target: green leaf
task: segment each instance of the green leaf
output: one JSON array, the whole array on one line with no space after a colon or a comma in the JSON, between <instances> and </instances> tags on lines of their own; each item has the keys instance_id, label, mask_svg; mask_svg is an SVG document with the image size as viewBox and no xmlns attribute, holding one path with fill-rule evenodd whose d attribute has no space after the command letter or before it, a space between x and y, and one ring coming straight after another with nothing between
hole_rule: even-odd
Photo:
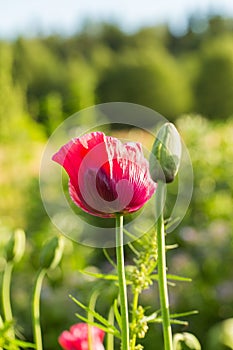
<instances>
[{"instance_id":1,"label":"green leaf","mask_svg":"<svg viewBox=\"0 0 233 350\"><path fill-rule=\"evenodd\" d=\"M117 269L117 267L116 263L112 260L106 249L107 248L103 248L103 252L106 258L113 267Z\"/></svg>"},{"instance_id":2,"label":"green leaf","mask_svg":"<svg viewBox=\"0 0 233 350\"><path fill-rule=\"evenodd\" d=\"M150 276L151 279L157 281L158 281L158 275L156 274L154 274ZM177 285L176 284L170 281L167 281L167 284L173 287Z\"/></svg>"},{"instance_id":3,"label":"green leaf","mask_svg":"<svg viewBox=\"0 0 233 350\"><path fill-rule=\"evenodd\" d=\"M91 310L95 310L95 307L97 299L100 293L98 290L95 290L92 294L90 298L89 305L89 309ZM90 315L90 320L93 321L91 318L93 317L88 311L88 320Z\"/></svg>"},{"instance_id":4,"label":"green leaf","mask_svg":"<svg viewBox=\"0 0 233 350\"><path fill-rule=\"evenodd\" d=\"M131 239L134 240L138 240L138 237L129 232L128 230L124 229L123 228L123 232Z\"/></svg>"},{"instance_id":5,"label":"green leaf","mask_svg":"<svg viewBox=\"0 0 233 350\"><path fill-rule=\"evenodd\" d=\"M155 313L150 314L152 315L146 316L146 320L148 323L151 322L156 322L154 321L158 316L158 312L153 312Z\"/></svg>"},{"instance_id":6,"label":"green leaf","mask_svg":"<svg viewBox=\"0 0 233 350\"><path fill-rule=\"evenodd\" d=\"M98 279L102 279L107 280L117 281L118 279L117 275L114 275L110 274L106 275L101 273L96 273L88 271L85 271L84 270L80 271L80 272L89 276L94 277Z\"/></svg>"},{"instance_id":7,"label":"green leaf","mask_svg":"<svg viewBox=\"0 0 233 350\"><path fill-rule=\"evenodd\" d=\"M177 217L173 219L171 218L170 217L167 221L166 219L165 226L165 230L166 230L168 229L180 220L180 217Z\"/></svg>"},{"instance_id":8,"label":"green leaf","mask_svg":"<svg viewBox=\"0 0 233 350\"><path fill-rule=\"evenodd\" d=\"M167 278L171 280L179 281L184 282L192 282L192 279L190 278L179 276L171 274L167 274Z\"/></svg>"},{"instance_id":9,"label":"green leaf","mask_svg":"<svg viewBox=\"0 0 233 350\"><path fill-rule=\"evenodd\" d=\"M188 322L186 321L174 319L170 319L170 323L173 324L179 325L188 326Z\"/></svg>"},{"instance_id":10,"label":"green leaf","mask_svg":"<svg viewBox=\"0 0 233 350\"><path fill-rule=\"evenodd\" d=\"M120 328L121 330L122 328L122 321L121 316L118 309L118 302L116 298L114 301L114 314L116 318L118 324Z\"/></svg>"},{"instance_id":11,"label":"green leaf","mask_svg":"<svg viewBox=\"0 0 233 350\"><path fill-rule=\"evenodd\" d=\"M28 349L29 348L34 348L35 350L36 346L36 345L32 343L24 341L17 339L11 339L11 342L16 345L21 347L24 348Z\"/></svg>"},{"instance_id":12,"label":"green leaf","mask_svg":"<svg viewBox=\"0 0 233 350\"><path fill-rule=\"evenodd\" d=\"M106 327L112 329L113 332L115 333L115 332L119 333L119 331L105 319L105 318L95 311L90 309L90 308L86 306L76 299L70 295L70 298L80 307L87 312L91 314L100 322ZM88 319L86 319L86 322L88 322ZM81 319L79 314L78 318L79 317ZM83 318L82 315L81 317ZM92 324L91 322L90 324Z\"/></svg>"},{"instance_id":13,"label":"green leaf","mask_svg":"<svg viewBox=\"0 0 233 350\"><path fill-rule=\"evenodd\" d=\"M174 244L172 245L166 245L166 250L172 250L177 248L180 246L178 244Z\"/></svg>"},{"instance_id":14,"label":"green leaf","mask_svg":"<svg viewBox=\"0 0 233 350\"><path fill-rule=\"evenodd\" d=\"M109 323L109 327L98 323L93 321L93 322L90 321L85 317L77 313L75 315L82 321L89 324L89 325L97 327L100 329L101 329L107 333L111 333L112 334L116 337L120 339L121 339L121 336L119 332L115 327L110 324Z\"/></svg>"},{"instance_id":15,"label":"green leaf","mask_svg":"<svg viewBox=\"0 0 233 350\"><path fill-rule=\"evenodd\" d=\"M131 250L136 256L140 256L140 254L133 245L133 244L129 242L127 245L128 245L128 246Z\"/></svg>"},{"instance_id":16,"label":"green leaf","mask_svg":"<svg viewBox=\"0 0 233 350\"><path fill-rule=\"evenodd\" d=\"M181 325L186 326L188 326L188 322L186 321L174 319L170 319L170 323L173 324ZM151 319L151 320L147 322L150 323L162 323L163 321L164 320L160 317L156 317L158 318Z\"/></svg>"},{"instance_id":17,"label":"green leaf","mask_svg":"<svg viewBox=\"0 0 233 350\"><path fill-rule=\"evenodd\" d=\"M114 338L113 333L112 335L109 331L107 334L106 341L106 350L114 350ZM113 325L114 325L114 312L113 307L111 307L109 312L108 319L109 323Z\"/></svg>"},{"instance_id":18,"label":"green leaf","mask_svg":"<svg viewBox=\"0 0 233 350\"><path fill-rule=\"evenodd\" d=\"M193 310L191 311L180 313L175 313L170 315L171 318L184 317L192 315L198 314L198 311L197 310Z\"/></svg>"}]
</instances>

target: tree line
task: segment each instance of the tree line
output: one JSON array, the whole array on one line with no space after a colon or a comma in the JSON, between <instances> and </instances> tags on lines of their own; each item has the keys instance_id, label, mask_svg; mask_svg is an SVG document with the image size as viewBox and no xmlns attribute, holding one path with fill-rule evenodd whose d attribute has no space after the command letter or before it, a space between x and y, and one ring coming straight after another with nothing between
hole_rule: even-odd
<instances>
[{"instance_id":1,"label":"tree line","mask_svg":"<svg viewBox=\"0 0 233 350\"><path fill-rule=\"evenodd\" d=\"M48 134L65 118L83 108L99 103L115 101L138 103L154 109L169 119L173 120L185 113L201 114L214 119L224 119L230 117L233 113L233 20L216 16L209 16L204 19L194 16L190 18L186 33L176 36L167 25L141 28L137 32L129 34L123 31L116 25L105 23L98 24L90 23L83 27L82 31L67 37L60 35L40 36L33 38L20 37L12 41L0 41L0 132L2 137L15 127L25 125L29 126L32 121L42 125Z\"/></svg>"}]
</instances>

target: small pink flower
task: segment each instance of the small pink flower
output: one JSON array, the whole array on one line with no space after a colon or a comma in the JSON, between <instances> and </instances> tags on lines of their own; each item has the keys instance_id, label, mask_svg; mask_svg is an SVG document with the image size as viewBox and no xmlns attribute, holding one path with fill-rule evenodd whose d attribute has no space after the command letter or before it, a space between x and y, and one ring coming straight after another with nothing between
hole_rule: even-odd
<instances>
[{"instance_id":1,"label":"small pink flower","mask_svg":"<svg viewBox=\"0 0 233 350\"><path fill-rule=\"evenodd\" d=\"M65 350L88 350L89 348L88 341L88 325L85 323L80 323L73 325L70 329L70 331L65 331L60 335L58 340L61 347ZM89 326L90 327L91 335L92 350L104 350L103 342L104 336L104 331L98 328L93 326Z\"/></svg>"},{"instance_id":2,"label":"small pink flower","mask_svg":"<svg viewBox=\"0 0 233 350\"><path fill-rule=\"evenodd\" d=\"M126 214L134 212L138 210L148 201L155 191L156 185L151 179L149 172L149 166L148 162L144 157L141 144L131 142L123 144L116 138L108 136L101 132L94 132L72 140L61 148L52 158L56 162L63 166L69 176L69 189L70 195L75 204L90 214L101 217L115 217L117 213Z\"/></svg>"}]
</instances>

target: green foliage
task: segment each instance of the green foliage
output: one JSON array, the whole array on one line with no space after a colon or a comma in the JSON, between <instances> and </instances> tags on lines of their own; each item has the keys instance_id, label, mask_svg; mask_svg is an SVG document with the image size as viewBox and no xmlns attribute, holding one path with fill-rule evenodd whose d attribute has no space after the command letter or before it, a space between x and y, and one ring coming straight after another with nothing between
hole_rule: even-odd
<instances>
[{"instance_id":1,"label":"green foliage","mask_svg":"<svg viewBox=\"0 0 233 350\"><path fill-rule=\"evenodd\" d=\"M97 102L126 101L141 104L154 109L172 119L185 112L198 112L210 117L227 118L232 114L232 41L231 33L233 25L231 20L215 16L203 18L191 16L187 33L182 36L176 36L165 26L143 28L132 34L127 34L114 25L106 23L102 24L86 23L81 33L68 37L56 35L31 39L19 38L14 42L9 43L5 42L0 43L1 56L0 63L0 117L1 133L8 135L19 124L21 129L29 130L30 119L44 125L47 135L51 133L64 118Z\"/></svg>"},{"instance_id":2,"label":"green foliage","mask_svg":"<svg viewBox=\"0 0 233 350\"><path fill-rule=\"evenodd\" d=\"M11 324L0 322L0 349L9 350L31 349L35 349L35 345L32 343L24 341L19 339L15 339L9 336L9 330L11 326Z\"/></svg>"},{"instance_id":3,"label":"green foliage","mask_svg":"<svg viewBox=\"0 0 233 350\"><path fill-rule=\"evenodd\" d=\"M1 51L0 60L0 137L2 141L6 141L7 139L17 137L17 128L21 126L26 120L25 114L24 97L23 92L20 87L15 84L12 77L12 71L13 51L11 45L7 43L0 43L0 53Z\"/></svg>"},{"instance_id":4,"label":"green foliage","mask_svg":"<svg viewBox=\"0 0 233 350\"><path fill-rule=\"evenodd\" d=\"M225 118L233 115L233 98L232 100L233 92L233 40L232 36L225 36L223 35L206 43L202 49L200 57L200 67L199 76L197 80L196 89L197 111L212 118Z\"/></svg>"},{"instance_id":5,"label":"green foliage","mask_svg":"<svg viewBox=\"0 0 233 350\"><path fill-rule=\"evenodd\" d=\"M185 76L182 72L181 68L174 60L168 52L159 46L154 51L149 48L145 51L140 49L134 50L124 53L120 58L116 57L114 63L102 73L97 90L98 102L122 101L140 104L156 110L167 117L172 118L185 111L189 110L191 101L191 94Z\"/></svg>"}]
</instances>

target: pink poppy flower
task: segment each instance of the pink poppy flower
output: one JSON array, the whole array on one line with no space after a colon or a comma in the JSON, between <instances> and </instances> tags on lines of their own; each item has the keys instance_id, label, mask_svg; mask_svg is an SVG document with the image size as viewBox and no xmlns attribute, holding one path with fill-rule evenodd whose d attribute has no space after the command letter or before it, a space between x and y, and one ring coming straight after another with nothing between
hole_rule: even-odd
<instances>
[{"instance_id":1,"label":"pink poppy flower","mask_svg":"<svg viewBox=\"0 0 233 350\"><path fill-rule=\"evenodd\" d=\"M150 177L148 161L144 158L142 147L140 143L129 142L124 144L116 138L108 136L101 132L92 132L92 133L73 139L59 150L52 158L56 162L63 166L69 176L69 192L72 199L76 205L90 214L101 217L114 217L118 214L125 214L132 213L138 210L148 201L155 191L156 185Z\"/></svg>"},{"instance_id":2,"label":"pink poppy flower","mask_svg":"<svg viewBox=\"0 0 233 350\"><path fill-rule=\"evenodd\" d=\"M60 335L58 339L59 343L64 350L87 350L89 349L88 340L88 325L85 323L79 323L72 326L69 331L65 331ZM92 346L92 350L104 350L103 342L104 336L104 331L94 326L90 326L91 342Z\"/></svg>"}]
</instances>

